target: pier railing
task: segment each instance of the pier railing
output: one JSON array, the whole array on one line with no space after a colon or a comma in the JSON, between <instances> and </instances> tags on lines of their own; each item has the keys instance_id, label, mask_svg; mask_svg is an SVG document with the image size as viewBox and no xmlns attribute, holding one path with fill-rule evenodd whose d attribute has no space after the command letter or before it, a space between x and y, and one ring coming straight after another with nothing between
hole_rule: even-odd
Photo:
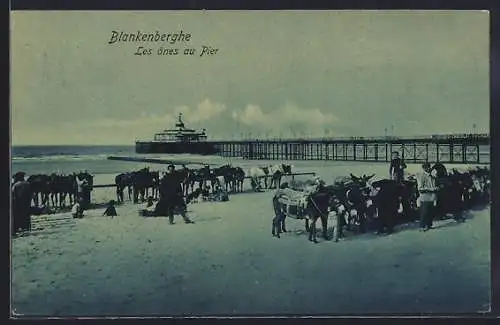
<instances>
[{"instance_id":1,"label":"pier railing","mask_svg":"<svg viewBox=\"0 0 500 325\"><path fill-rule=\"evenodd\" d=\"M425 162L436 162L466 164L490 164L490 138L488 134L442 134L440 135L432 135L397 137L390 136L376 137L341 137L300 138L290 139L278 138L234 140L209 141L216 149L218 155L226 157L241 157L246 159L285 160L326 160L349 161L390 162L392 152L398 151L401 157L407 161L416 163Z\"/></svg>"},{"instance_id":2,"label":"pier railing","mask_svg":"<svg viewBox=\"0 0 500 325\"><path fill-rule=\"evenodd\" d=\"M352 136L350 137L320 136L308 136L286 137L278 137L274 136L262 138L256 137L244 137L240 139L233 139L231 140L219 138L220 139L215 138L209 139L208 142L239 142L244 141L246 142L251 141L268 142L281 141L285 142L304 141L329 141L338 142L365 141L370 142L374 141L379 142L419 141L444 141L457 140L480 141L490 141L490 135L486 133L477 134L459 133L454 134L444 134L426 135L404 136L366 136L356 137Z\"/></svg>"}]
</instances>

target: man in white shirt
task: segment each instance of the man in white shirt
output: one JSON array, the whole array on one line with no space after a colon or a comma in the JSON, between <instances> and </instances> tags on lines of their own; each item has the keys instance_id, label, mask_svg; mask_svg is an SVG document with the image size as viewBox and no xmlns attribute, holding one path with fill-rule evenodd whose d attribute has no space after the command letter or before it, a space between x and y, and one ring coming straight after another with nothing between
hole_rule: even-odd
<instances>
[{"instance_id":1,"label":"man in white shirt","mask_svg":"<svg viewBox=\"0 0 500 325\"><path fill-rule=\"evenodd\" d=\"M436 188L434 179L431 174L431 168L430 164L426 162L422 166L423 172L419 174L417 181L419 194L420 208L420 230L426 231L432 228L433 219L434 215L434 203L436 199L436 194L437 188Z\"/></svg>"}]
</instances>

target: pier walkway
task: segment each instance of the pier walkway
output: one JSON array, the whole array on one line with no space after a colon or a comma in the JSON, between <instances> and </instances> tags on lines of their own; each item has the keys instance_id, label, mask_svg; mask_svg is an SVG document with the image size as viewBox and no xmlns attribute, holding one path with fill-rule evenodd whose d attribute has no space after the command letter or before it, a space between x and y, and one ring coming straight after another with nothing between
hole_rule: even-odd
<instances>
[{"instance_id":1,"label":"pier walkway","mask_svg":"<svg viewBox=\"0 0 500 325\"><path fill-rule=\"evenodd\" d=\"M430 162L435 162L463 164L490 164L490 134L451 134L449 135L436 135L409 137L365 137L288 139L255 139L224 141L210 141L216 149L218 155L226 157L239 157L255 160L319 160L380 162L390 162L392 151L398 151L404 160L411 163Z\"/></svg>"}]
</instances>

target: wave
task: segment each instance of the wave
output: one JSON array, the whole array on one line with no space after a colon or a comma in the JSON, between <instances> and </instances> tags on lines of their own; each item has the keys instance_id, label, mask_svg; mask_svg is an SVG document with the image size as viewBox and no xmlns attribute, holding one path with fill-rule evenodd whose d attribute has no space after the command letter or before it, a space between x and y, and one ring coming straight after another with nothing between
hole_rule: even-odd
<instances>
[{"instance_id":1,"label":"wave","mask_svg":"<svg viewBox=\"0 0 500 325\"><path fill-rule=\"evenodd\" d=\"M11 160L17 162L21 162L25 161L29 162L38 161L69 161L100 160L106 160L108 156L104 154L96 155L79 155L77 154L73 155L69 155L66 154L62 155L51 155L47 156L41 155L32 155L12 157Z\"/></svg>"},{"instance_id":2,"label":"wave","mask_svg":"<svg viewBox=\"0 0 500 325\"><path fill-rule=\"evenodd\" d=\"M130 146L13 146L11 152L11 159L16 162L37 160L44 161L64 161L87 160L100 160L105 159L107 155L129 154L134 152L134 148Z\"/></svg>"}]
</instances>

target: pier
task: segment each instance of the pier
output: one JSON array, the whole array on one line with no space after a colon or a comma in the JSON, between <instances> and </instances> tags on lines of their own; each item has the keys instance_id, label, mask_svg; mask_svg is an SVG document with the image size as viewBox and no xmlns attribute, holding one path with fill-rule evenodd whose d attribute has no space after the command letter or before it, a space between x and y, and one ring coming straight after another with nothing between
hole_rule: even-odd
<instances>
[{"instance_id":1,"label":"pier","mask_svg":"<svg viewBox=\"0 0 500 325\"><path fill-rule=\"evenodd\" d=\"M216 154L225 157L239 157L251 160L317 160L340 161L381 162L390 162L392 151L398 151L403 159L408 163L437 162L459 164L490 164L490 134L448 134L410 137L392 137L388 136L380 137L319 138L299 139L255 139L224 141L209 141L216 149Z\"/></svg>"}]
</instances>

